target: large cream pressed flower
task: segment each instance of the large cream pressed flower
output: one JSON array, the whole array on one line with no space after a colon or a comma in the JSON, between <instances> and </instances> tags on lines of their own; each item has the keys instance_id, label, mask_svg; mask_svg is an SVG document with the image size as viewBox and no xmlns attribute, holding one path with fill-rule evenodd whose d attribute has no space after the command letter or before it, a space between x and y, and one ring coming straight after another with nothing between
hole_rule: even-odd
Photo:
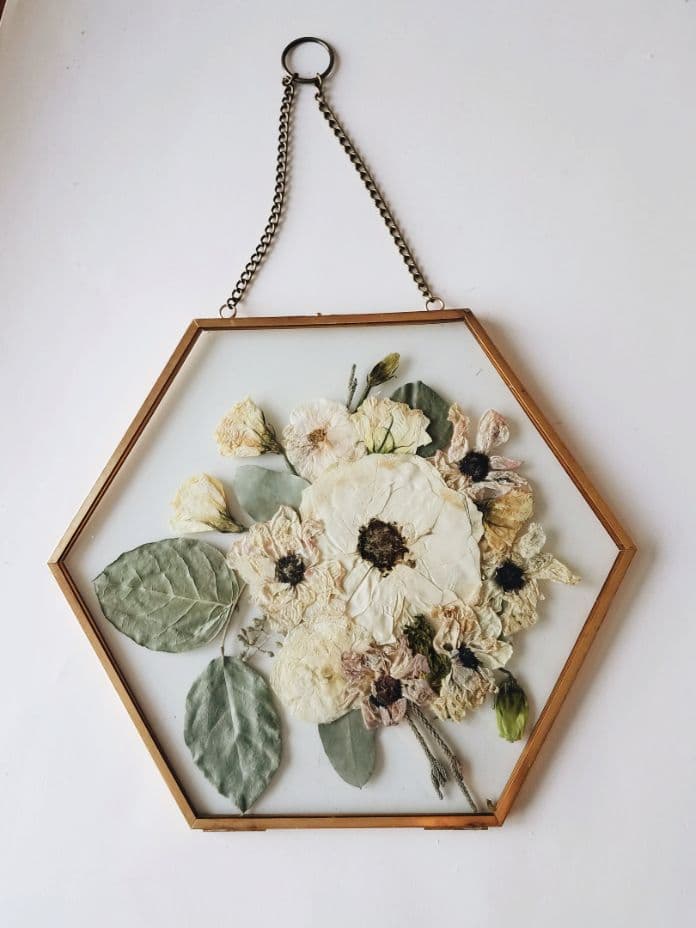
<instances>
[{"instance_id":1,"label":"large cream pressed flower","mask_svg":"<svg viewBox=\"0 0 696 928\"><path fill-rule=\"evenodd\" d=\"M344 591L348 614L369 631L377 643L387 643L409 615L430 613L432 608L455 597L467 602L475 602L481 586L478 542L482 533L481 515L469 499L449 489L432 466L417 456L372 454L354 463L334 467L304 492L301 506L302 518L322 522L325 529L317 540L325 559L340 561L345 570Z\"/></svg>"},{"instance_id":2,"label":"large cream pressed flower","mask_svg":"<svg viewBox=\"0 0 696 928\"><path fill-rule=\"evenodd\" d=\"M388 398L368 397L351 417L360 437L368 453L389 453L416 454L417 448L430 443L431 438L427 431L429 419L420 409L411 409L407 404L395 402Z\"/></svg>"},{"instance_id":3,"label":"large cream pressed flower","mask_svg":"<svg viewBox=\"0 0 696 928\"><path fill-rule=\"evenodd\" d=\"M496 561L487 563L485 569L486 581L484 585L483 599L500 617L504 634L508 636L535 624L538 618L537 605L544 597L539 586L539 580L550 580L571 585L577 584L580 578L553 556L542 551L546 541L545 533L539 523L532 523L526 532L512 546L508 553Z\"/></svg>"},{"instance_id":4,"label":"large cream pressed flower","mask_svg":"<svg viewBox=\"0 0 696 928\"><path fill-rule=\"evenodd\" d=\"M282 433L287 457L301 477L313 482L328 468L336 463L353 461L365 454L365 447L359 440L358 434L345 405L325 399L320 399L297 406L290 415L290 421Z\"/></svg>"},{"instance_id":5,"label":"large cream pressed flower","mask_svg":"<svg viewBox=\"0 0 696 928\"><path fill-rule=\"evenodd\" d=\"M307 618L322 617L343 612L340 589L344 570L340 562L323 560L316 541L322 525L312 520L301 522L296 512L288 506L281 506L269 522L254 524L229 550L228 561L249 585L253 600L264 610L274 630L285 633Z\"/></svg>"},{"instance_id":6,"label":"large cream pressed flower","mask_svg":"<svg viewBox=\"0 0 696 928\"><path fill-rule=\"evenodd\" d=\"M281 701L292 714L302 720L319 724L333 721L346 713L355 697L349 693L342 663L342 654L357 651L367 646L368 636L360 627L343 619L300 625L288 634L278 655L274 661L270 676L271 685Z\"/></svg>"}]
</instances>

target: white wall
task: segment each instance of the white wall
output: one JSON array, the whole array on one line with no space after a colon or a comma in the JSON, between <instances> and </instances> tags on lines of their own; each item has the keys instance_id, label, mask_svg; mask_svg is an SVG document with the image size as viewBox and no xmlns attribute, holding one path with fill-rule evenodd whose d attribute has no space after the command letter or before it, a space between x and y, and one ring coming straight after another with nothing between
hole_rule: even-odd
<instances>
[{"instance_id":1,"label":"white wall","mask_svg":"<svg viewBox=\"0 0 696 928\"><path fill-rule=\"evenodd\" d=\"M0 29L0 289L2 359L0 739L0 920L7 925L414 925L443 921L473 925L658 925L688 919L693 905L694 730L696 617L693 604L693 319L696 284L696 3L679 0L590 0L581 4L490 2L238 2L9 0ZM469 305L478 313L642 547L635 565L507 824L490 833L350 832L211 835L190 833L44 564L191 316L214 313L255 243L270 203L282 46L306 32L328 37L342 54L331 95L388 193L434 283L450 305ZM281 236L243 311L251 314L418 308L417 296L369 200L304 89L299 102L291 205Z\"/></svg>"}]
</instances>

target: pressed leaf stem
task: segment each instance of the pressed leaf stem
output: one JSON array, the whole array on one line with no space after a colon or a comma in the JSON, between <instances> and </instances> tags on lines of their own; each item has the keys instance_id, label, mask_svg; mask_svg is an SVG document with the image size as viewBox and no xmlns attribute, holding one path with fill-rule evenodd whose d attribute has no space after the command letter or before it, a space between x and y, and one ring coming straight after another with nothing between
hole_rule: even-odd
<instances>
[{"instance_id":1,"label":"pressed leaf stem","mask_svg":"<svg viewBox=\"0 0 696 928\"><path fill-rule=\"evenodd\" d=\"M478 811L470 790L464 780L460 762L450 747L432 723L421 709L414 704L411 704L410 709L440 748L445 755L449 763L450 769L460 788L470 805L473 812Z\"/></svg>"},{"instance_id":2,"label":"pressed leaf stem","mask_svg":"<svg viewBox=\"0 0 696 928\"><path fill-rule=\"evenodd\" d=\"M239 602L242 593L246 585L240 581L237 596L229 608L228 613L223 630L220 647L221 656L225 658L225 643L234 612Z\"/></svg>"},{"instance_id":3,"label":"pressed leaf stem","mask_svg":"<svg viewBox=\"0 0 696 928\"><path fill-rule=\"evenodd\" d=\"M360 395L358 400L354 407L354 411L358 411L357 410L367 398L372 389L372 385L368 381L365 386L365 387Z\"/></svg>"}]
</instances>

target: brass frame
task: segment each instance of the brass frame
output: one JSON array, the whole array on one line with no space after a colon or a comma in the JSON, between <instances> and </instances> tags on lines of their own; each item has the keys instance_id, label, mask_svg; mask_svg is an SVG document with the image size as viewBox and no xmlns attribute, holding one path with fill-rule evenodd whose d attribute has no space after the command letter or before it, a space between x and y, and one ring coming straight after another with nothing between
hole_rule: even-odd
<instances>
[{"instance_id":1,"label":"brass frame","mask_svg":"<svg viewBox=\"0 0 696 928\"><path fill-rule=\"evenodd\" d=\"M49 561L50 568L191 828L206 830L261 830L279 828L419 827L430 829L483 829L502 825L559 711L635 553L634 543L531 397L473 314L467 310L443 310L439 311L357 315L215 319L196 319L191 322L157 381ZM328 326L427 324L464 322L616 545L618 553L565 664L493 811L483 814L351 815L288 816L238 815L220 817L199 815L180 783L126 679L109 648L67 568L66 559L175 378L202 332L256 329L274 329Z\"/></svg>"}]
</instances>

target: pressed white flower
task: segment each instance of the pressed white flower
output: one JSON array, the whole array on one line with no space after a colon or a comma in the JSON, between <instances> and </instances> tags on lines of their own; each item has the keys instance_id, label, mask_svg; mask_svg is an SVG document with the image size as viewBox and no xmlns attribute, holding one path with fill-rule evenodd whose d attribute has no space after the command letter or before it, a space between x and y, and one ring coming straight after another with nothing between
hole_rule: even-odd
<instances>
[{"instance_id":1,"label":"pressed white flower","mask_svg":"<svg viewBox=\"0 0 696 928\"><path fill-rule=\"evenodd\" d=\"M505 495L514 486L526 486L526 481L514 472L522 462L495 454L490 451L509 440L509 429L505 419L496 410L489 410L481 417L473 449L468 440L470 420L456 403L451 405L448 417L453 426L453 432L449 447L436 453L431 460L449 487L467 494L477 502Z\"/></svg>"},{"instance_id":2,"label":"pressed white flower","mask_svg":"<svg viewBox=\"0 0 696 928\"><path fill-rule=\"evenodd\" d=\"M439 718L461 721L468 711L478 708L489 695L498 691L493 671L504 666L512 655L512 647L509 642L501 640L502 628L500 620L490 608L474 609L461 602L453 602L432 611L431 620L437 629L433 642L436 651L449 656L451 663L450 673L442 680L439 696L429 706Z\"/></svg>"},{"instance_id":3,"label":"pressed white flower","mask_svg":"<svg viewBox=\"0 0 696 928\"><path fill-rule=\"evenodd\" d=\"M466 602L476 601L481 586L478 542L482 533L481 515L471 500L449 489L432 466L417 456L372 454L354 463L334 467L304 492L301 507L303 518L323 522L324 530L317 540L326 559L340 561L346 572L344 588L348 614L369 631L378 644L393 640L394 631L409 614L429 613L433 608L455 596Z\"/></svg>"},{"instance_id":4,"label":"pressed white flower","mask_svg":"<svg viewBox=\"0 0 696 928\"><path fill-rule=\"evenodd\" d=\"M392 453L415 454L418 447L429 444L431 439L427 431L429 419L420 409L411 409L407 404L395 402L388 398L368 397L351 417L359 435L368 453Z\"/></svg>"},{"instance_id":5,"label":"pressed white flower","mask_svg":"<svg viewBox=\"0 0 696 928\"><path fill-rule=\"evenodd\" d=\"M358 651L368 645L368 637L360 627L343 618L300 625L288 634L279 653L275 659L270 674L270 683L278 697L291 714L303 720L319 724L331 722L346 713L355 697L348 693L347 682L342 663L342 655L347 652Z\"/></svg>"},{"instance_id":6,"label":"pressed white flower","mask_svg":"<svg viewBox=\"0 0 696 928\"><path fill-rule=\"evenodd\" d=\"M328 616L343 612L341 586L344 570L339 561L323 559L316 540L322 525L314 520L301 521L296 512L288 506L281 506L269 522L255 524L241 537L233 543L228 554L228 561L239 573L249 586L252 598L266 614L272 627L281 634L289 631L305 619Z\"/></svg>"},{"instance_id":7,"label":"pressed white flower","mask_svg":"<svg viewBox=\"0 0 696 928\"><path fill-rule=\"evenodd\" d=\"M297 406L290 414L290 421L283 432L286 453L289 460L300 476L313 482L328 468L338 462L351 462L364 455L365 451L346 406L323 398Z\"/></svg>"},{"instance_id":8,"label":"pressed white flower","mask_svg":"<svg viewBox=\"0 0 696 928\"><path fill-rule=\"evenodd\" d=\"M550 580L572 585L577 584L580 579L552 555L542 552L546 539L544 531L538 523L532 523L525 534L514 543L508 553L500 559L487 564L485 568L486 579L483 595L484 600L501 618L503 633L507 636L535 624L538 618L537 603L544 598L539 586L539 580Z\"/></svg>"},{"instance_id":9,"label":"pressed white flower","mask_svg":"<svg viewBox=\"0 0 696 928\"><path fill-rule=\"evenodd\" d=\"M174 512L170 520L170 526L173 531L179 533L194 533L214 530L221 532L238 532L243 530L230 516L223 486L219 480L206 474L201 474L188 479L179 488L172 502Z\"/></svg>"},{"instance_id":10,"label":"pressed white flower","mask_svg":"<svg viewBox=\"0 0 696 928\"><path fill-rule=\"evenodd\" d=\"M236 403L223 418L217 426L215 437L220 453L226 456L243 457L259 456L265 453L281 453L282 451L272 429L267 423L263 411L247 396L243 401Z\"/></svg>"}]
</instances>

